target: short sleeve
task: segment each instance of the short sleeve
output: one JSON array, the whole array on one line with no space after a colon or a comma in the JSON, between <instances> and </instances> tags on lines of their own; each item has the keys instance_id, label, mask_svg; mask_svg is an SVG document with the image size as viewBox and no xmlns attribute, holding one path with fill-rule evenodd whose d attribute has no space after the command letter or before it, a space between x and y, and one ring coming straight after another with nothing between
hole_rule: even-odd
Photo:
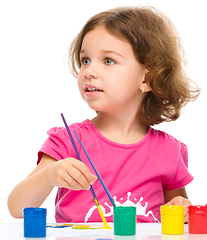
<instances>
[{"instance_id":1,"label":"short sleeve","mask_svg":"<svg viewBox=\"0 0 207 240\"><path fill-rule=\"evenodd\" d=\"M47 131L48 137L42 146L38 153L38 159L37 163L38 165L40 161L43 155L43 154L47 154L52 157L56 159L56 160L60 160L66 158L70 156L75 156L74 153L74 149L73 151L72 145L68 136L65 128L61 128L53 127L55 128L51 128L48 132Z\"/></svg>"},{"instance_id":2,"label":"short sleeve","mask_svg":"<svg viewBox=\"0 0 207 240\"><path fill-rule=\"evenodd\" d=\"M174 174L171 180L168 184L164 185L164 190L175 190L183 187L190 183L194 178L193 177L190 173L188 169L188 151L186 145L180 142L178 142L177 145L177 162L175 159L171 159L171 161L173 161L177 164L174 164Z\"/></svg>"}]
</instances>

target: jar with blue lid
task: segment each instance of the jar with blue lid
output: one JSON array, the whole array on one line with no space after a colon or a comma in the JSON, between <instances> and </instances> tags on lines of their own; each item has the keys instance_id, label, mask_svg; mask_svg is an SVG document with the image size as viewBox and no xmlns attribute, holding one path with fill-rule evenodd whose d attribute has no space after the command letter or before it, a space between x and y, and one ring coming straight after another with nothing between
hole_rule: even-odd
<instances>
[{"instance_id":1,"label":"jar with blue lid","mask_svg":"<svg viewBox=\"0 0 207 240\"><path fill-rule=\"evenodd\" d=\"M36 208L30 207L32 208L25 208L23 209L24 225L24 237L32 237L36 238L41 237L46 237L46 219L47 209L43 208Z\"/></svg>"}]
</instances>

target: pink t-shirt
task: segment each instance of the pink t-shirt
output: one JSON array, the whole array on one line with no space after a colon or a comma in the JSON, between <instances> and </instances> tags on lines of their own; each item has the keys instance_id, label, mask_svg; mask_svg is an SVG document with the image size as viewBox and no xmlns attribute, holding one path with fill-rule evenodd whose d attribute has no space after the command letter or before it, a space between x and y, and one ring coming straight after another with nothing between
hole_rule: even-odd
<instances>
[{"instance_id":1,"label":"pink t-shirt","mask_svg":"<svg viewBox=\"0 0 207 240\"><path fill-rule=\"evenodd\" d=\"M163 190L173 190L181 188L189 183L194 179L187 169L188 165L188 160L187 147L182 143L171 136L161 131L149 127L147 134L140 142L133 144L119 144L106 139L88 119L80 123L75 123L69 126L82 160L89 168L94 175L95 173L79 143L73 131L75 130L99 173L112 196L117 206L137 206L137 222L155 222L160 221L160 206L164 204L164 199ZM98 222L102 221L90 191L85 190L75 191L63 188L59 188L56 198L56 221L61 223L66 222ZM77 158L69 137L65 128L53 128L48 131L49 136L41 148L38 154L38 164L41 159L43 152L58 160L64 159L70 157ZM99 180L93 184L93 187L106 219L109 223L113 221L113 210L112 205Z\"/></svg>"}]
</instances>

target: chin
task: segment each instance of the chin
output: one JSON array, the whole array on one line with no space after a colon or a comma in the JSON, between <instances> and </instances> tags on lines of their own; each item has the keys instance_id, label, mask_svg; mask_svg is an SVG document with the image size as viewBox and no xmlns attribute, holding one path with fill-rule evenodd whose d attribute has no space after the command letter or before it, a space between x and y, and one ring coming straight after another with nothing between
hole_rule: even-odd
<instances>
[{"instance_id":1,"label":"chin","mask_svg":"<svg viewBox=\"0 0 207 240\"><path fill-rule=\"evenodd\" d=\"M98 108L94 108L89 106L91 109L97 112L100 111Z\"/></svg>"},{"instance_id":2,"label":"chin","mask_svg":"<svg viewBox=\"0 0 207 240\"><path fill-rule=\"evenodd\" d=\"M95 111L99 111L100 109L97 105L89 103L86 101L85 101L88 105L90 109L91 109Z\"/></svg>"}]
</instances>

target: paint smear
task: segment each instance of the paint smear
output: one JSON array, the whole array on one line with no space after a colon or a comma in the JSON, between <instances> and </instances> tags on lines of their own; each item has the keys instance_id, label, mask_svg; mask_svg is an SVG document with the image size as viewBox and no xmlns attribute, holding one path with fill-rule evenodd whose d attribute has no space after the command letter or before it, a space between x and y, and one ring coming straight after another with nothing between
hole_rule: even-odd
<instances>
[{"instance_id":1,"label":"paint smear","mask_svg":"<svg viewBox=\"0 0 207 240\"><path fill-rule=\"evenodd\" d=\"M78 225L71 228L74 229L84 230L93 229L112 229L109 227L98 227L98 228L87 226L89 225Z\"/></svg>"},{"instance_id":2,"label":"paint smear","mask_svg":"<svg viewBox=\"0 0 207 240\"><path fill-rule=\"evenodd\" d=\"M59 228L72 227L75 225L73 224L62 224L58 225L47 225L47 227L54 228Z\"/></svg>"},{"instance_id":3,"label":"paint smear","mask_svg":"<svg viewBox=\"0 0 207 240\"><path fill-rule=\"evenodd\" d=\"M80 225L72 227L72 229L82 229L87 230L85 229L90 229L90 226L86 225ZM93 227L93 229L94 229L94 228Z\"/></svg>"},{"instance_id":4,"label":"paint smear","mask_svg":"<svg viewBox=\"0 0 207 240\"><path fill-rule=\"evenodd\" d=\"M106 227L99 227L96 229L113 229L111 227L107 226L108 227L104 226Z\"/></svg>"},{"instance_id":5,"label":"paint smear","mask_svg":"<svg viewBox=\"0 0 207 240\"><path fill-rule=\"evenodd\" d=\"M95 228L97 227L92 227L88 225L82 225L66 224L59 224L57 225L47 225L47 227L52 228L60 228L71 227L73 229L81 230L96 229L111 229L111 227L107 226L109 225L103 227L99 227Z\"/></svg>"}]
</instances>

